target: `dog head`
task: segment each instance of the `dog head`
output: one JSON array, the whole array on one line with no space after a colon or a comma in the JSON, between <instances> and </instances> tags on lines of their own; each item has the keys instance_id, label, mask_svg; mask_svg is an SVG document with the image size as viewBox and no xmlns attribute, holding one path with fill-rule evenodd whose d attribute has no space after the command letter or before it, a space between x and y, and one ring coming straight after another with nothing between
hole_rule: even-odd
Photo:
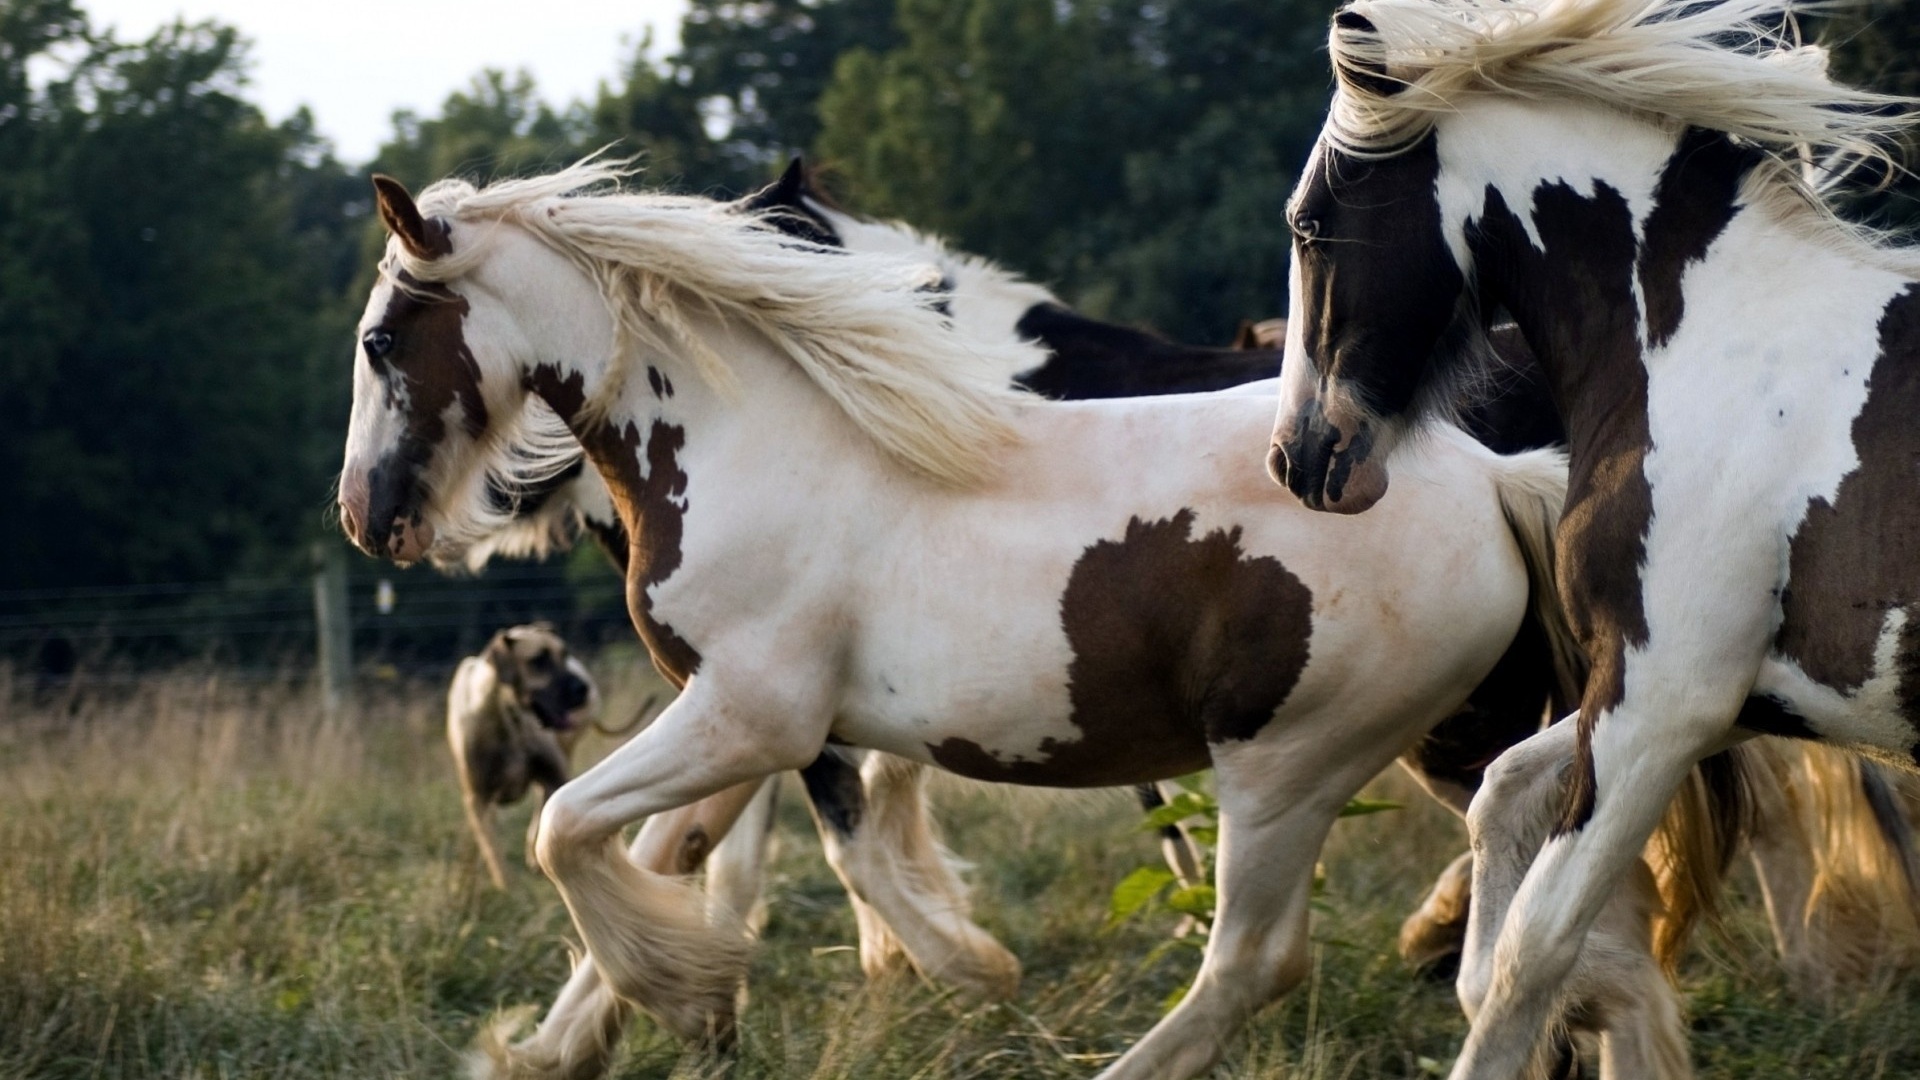
<instances>
[{"instance_id":1,"label":"dog head","mask_svg":"<svg viewBox=\"0 0 1920 1080\"><path fill-rule=\"evenodd\" d=\"M483 654L500 684L512 693L520 705L530 711L544 727L558 731L569 731L588 721L598 703L598 692L584 664L570 653L564 641L544 622L502 629L490 641Z\"/></svg>"}]
</instances>

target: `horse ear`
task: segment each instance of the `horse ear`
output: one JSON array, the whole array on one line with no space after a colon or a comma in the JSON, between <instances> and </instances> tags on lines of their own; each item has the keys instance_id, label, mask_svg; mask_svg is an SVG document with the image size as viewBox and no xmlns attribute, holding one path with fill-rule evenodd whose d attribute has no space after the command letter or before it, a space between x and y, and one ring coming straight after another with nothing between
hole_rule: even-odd
<instances>
[{"instance_id":1,"label":"horse ear","mask_svg":"<svg viewBox=\"0 0 1920 1080\"><path fill-rule=\"evenodd\" d=\"M800 198L809 193L810 188L808 175L803 156L796 154L777 182L777 187L797 206Z\"/></svg>"},{"instance_id":2,"label":"horse ear","mask_svg":"<svg viewBox=\"0 0 1920 1080\"><path fill-rule=\"evenodd\" d=\"M410 254L421 259L433 259L451 252L447 227L441 221L424 219L411 196L400 182L383 174L373 174L372 181L376 195L376 203L381 220L389 232L398 238Z\"/></svg>"},{"instance_id":3,"label":"horse ear","mask_svg":"<svg viewBox=\"0 0 1920 1080\"><path fill-rule=\"evenodd\" d=\"M1370 35L1377 42L1378 32L1374 23L1364 15L1350 8L1343 8L1336 13L1333 22L1334 47L1332 51L1336 80L1343 85L1373 96L1393 96L1406 88L1405 82L1391 77L1383 61L1354 56L1352 49L1340 48L1342 36Z\"/></svg>"}]
</instances>

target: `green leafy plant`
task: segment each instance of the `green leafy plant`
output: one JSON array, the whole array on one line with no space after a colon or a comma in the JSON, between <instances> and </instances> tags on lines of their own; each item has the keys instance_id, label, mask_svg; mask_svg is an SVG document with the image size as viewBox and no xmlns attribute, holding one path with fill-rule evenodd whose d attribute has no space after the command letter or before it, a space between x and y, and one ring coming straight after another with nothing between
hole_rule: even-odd
<instances>
[{"instance_id":1,"label":"green leafy plant","mask_svg":"<svg viewBox=\"0 0 1920 1080\"><path fill-rule=\"evenodd\" d=\"M1173 781L1181 790L1160 806L1145 813L1140 829L1157 833L1169 827L1179 827L1190 842L1203 880L1183 884L1176 873L1161 861L1139 865L1118 882L1109 897L1109 928L1136 916L1165 911L1180 917L1174 935L1150 954L1148 963L1155 962L1170 950L1182 947L1202 948L1217 911L1217 890L1213 880L1220 824L1220 807L1211 789L1211 773L1195 773ZM1354 797L1341 810L1339 818L1359 817L1403 808L1393 801ZM1327 910L1321 897L1325 877L1316 866L1312 902L1316 909ZM1188 987L1185 983L1164 1002L1169 1009L1183 997Z\"/></svg>"}]
</instances>

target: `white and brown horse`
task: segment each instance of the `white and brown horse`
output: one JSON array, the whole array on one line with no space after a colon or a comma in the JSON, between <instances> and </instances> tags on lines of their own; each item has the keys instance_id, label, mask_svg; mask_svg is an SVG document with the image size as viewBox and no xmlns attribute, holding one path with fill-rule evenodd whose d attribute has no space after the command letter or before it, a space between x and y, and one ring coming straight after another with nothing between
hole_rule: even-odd
<instances>
[{"instance_id":1,"label":"white and brown horse","mask_svg":"<svg viewBox=\"0 0 1920 1080\"><path fill-rule=\"evenodd\" d=\"M685 692L649 729L558 792L543 816L538 849L601 973L616 991L689 1038L725 1033L749 940L680 884L634 865L618 841L621 826L816 758L829 741L864 746L993 781L1070 786L1142 783L1212 765L1223 805L1219 916L1194 990L1109 1071L1116 1077L1186 1076L1208 1067L1243 1020L1305 975L1311 867L1329 825L1351 794L1463 700L1506 650L1540 580L1562 473L1552 453L1500 459L1451 429L1435 428L1403 466L1420 477L1366 518L1319 517L1270 492L1254 446L1270 426L1259 398L1226 394L1052 404L1015 395L984 373L1031 360L952 332L919 264L861 253L825 253L695 201L636 195L568 195L613 173L586 166L484 190L440 184L416 206L395 184L381 185L381 213L396 235L363 321L341 502L344 525L368 552L403 561L456 551L488 511L479 471L502 442L542 443L555 416L605 479L631 539L628 601L642 639Z\"/></svg>"},{"instance_id":2,"label":"white and brown horse","mask_svg":"<svg viewBox=\"0 0 1920 1080\"><path fill-rule=\"evenodd\" d=\"M1290 330L1271 465L1306 505L1351 514L1390 504L1402 434L1473 361L1493 314L1508 312L1543 365L1570 436L1572 480L1559 540L1561 593L1594 666L1577 723L1556 726L1500 760L1474 805L1475 913L1459 990L1475 1022L1454 1076L1506 1080L1533 1068L1568 979L1592 973L1590 928L1692 763L1755 732L1819 739L1911 769L1920 732L1920 426L1920 260L1834 218L1810 163L1882 162L1913 121L1915 103L1836 86L1819 51L1779 36L1791 13L1775 0L1359 0L1337 15L1331 44L1338 84L1330 115L1288 211L1296 238ZM1684 1052L1648 1075L1684 1074Z\"/></svg>"}]
</instances>

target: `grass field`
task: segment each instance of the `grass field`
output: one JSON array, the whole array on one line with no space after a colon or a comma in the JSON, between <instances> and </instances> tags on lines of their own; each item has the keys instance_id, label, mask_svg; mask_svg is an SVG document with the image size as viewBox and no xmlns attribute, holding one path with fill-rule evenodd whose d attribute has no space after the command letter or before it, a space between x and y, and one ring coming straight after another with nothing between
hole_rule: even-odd
<instances>
[{"instance_id":1,"label":"grass field","mask_svg":"<svg viewBox=\"0 0 1920 1080\"><path fill-rule=\"evenodd\" d=\"M156 678L119 697L37 705L0 681L0 1078L435 1077L458 1075L460 1055L496 1009L546 1001L566 975L571 924L550 885L516 863L526 811L508 814L499 833L517 865L507 893L488 889L462 824L441 729L439 687L387 684L366 689L353 715L329 725L295 688L230 686L213 675ZM1085 1077L1147 1028L1199 959L1192 949L1159 950L1168 918L1103 927L1110 885L1157 852L1124 794L1021 791L942 780L935 797L950 845L972 861L978 918L1025 962L1025 987L1014 1004L969 1007L915 981L869 986L857 967L852 916L823 861L795 784L787 785L769 888L771 916L755 966L737 1057L723 1064L687 1057L643 1020L624 1044L617 1077ZM1463 845L1462 829L1390 775L1375 790L1409 808L1341 822L1325 858L1331 914L1318 920L1313 978L1254 1024L1217 1076L1336 1079L1441 1075L1465 1031L1448 986L1409 977L1391 951L1396 925L1428 881ZM1800 1003L1786 993L1752 901L1741 898L1729 940L1700 948L1682 973L1703 1077L1920 1077L1920 993L1912 981L1848 1001ZM615 713L643 689L609 678ZM610 657L601 670L634 670Z\"/></svg>"}]
</instances>

